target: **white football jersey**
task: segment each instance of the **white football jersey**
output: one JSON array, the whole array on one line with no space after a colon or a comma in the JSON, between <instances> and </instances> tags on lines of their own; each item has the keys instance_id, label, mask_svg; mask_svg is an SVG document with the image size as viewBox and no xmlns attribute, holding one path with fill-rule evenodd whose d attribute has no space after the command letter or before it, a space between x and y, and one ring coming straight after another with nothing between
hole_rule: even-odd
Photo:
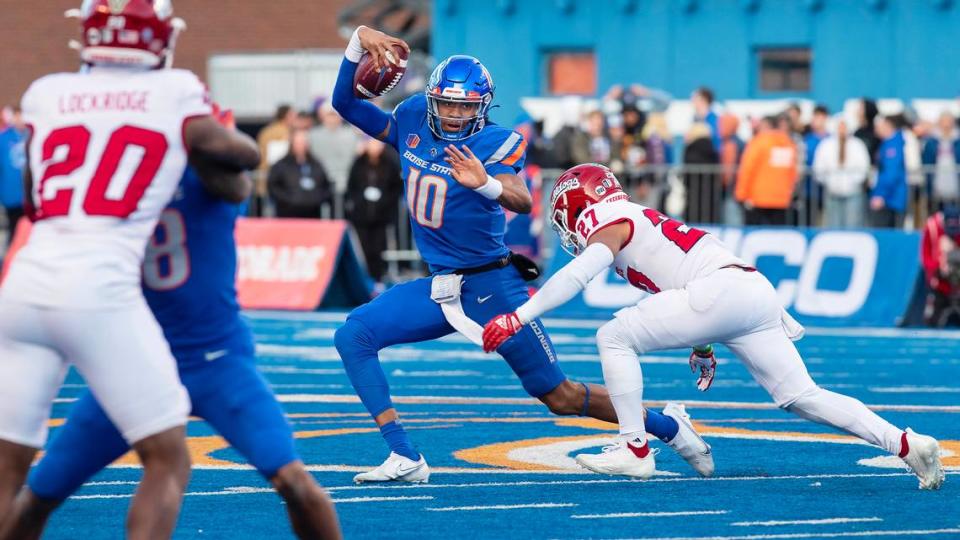
<instances>
[{"instance_id":1,"label":"white football jersey","mask_svg":"<svg viewBox=\"0 0 960 540\"><path fill-rule=\"evenodd\" d=\"M584 246L591 236L605 227L619 223L628 223L631 228L631 236L614 260L613 269L636 287L651 293L672 289L681 289L694 280L727 265L746 265L743 261L734 255L714 236L670 218L658 211L626 200L602 202L590 206L580 216L577 223L577 235Z\"/></svg>"},{"instance_id":2,"label":"white football jersey","mask_svg":"<svg viewBox=\"0 0 960 540\"><path fill-rule=\"evenodd\" d=\"M33 130L29 146L29 164L33 180L32 201L38 217L26 246L17 255L2 289L3 296L38 306L97 309L128 304L140 298L141 265L146 246L161 213L173 196L188 163L183 137L184 124L189 118L212 113L205 86L190 71L170 69L146 71L94 68L87 72L54 74L35 81L22 98L23 117Z\"/></svg>"}]
</instances>

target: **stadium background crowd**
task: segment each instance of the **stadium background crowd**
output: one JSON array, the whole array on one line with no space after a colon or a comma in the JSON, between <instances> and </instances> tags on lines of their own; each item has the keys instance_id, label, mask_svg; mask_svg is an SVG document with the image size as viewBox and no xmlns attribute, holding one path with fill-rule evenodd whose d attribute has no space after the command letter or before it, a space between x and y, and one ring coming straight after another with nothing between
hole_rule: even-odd
<instances>
[{"instance_id":1,"label":"stadium background crowd","mask_svg":"<svg viewBox=\"0 0 960 540\"><path fill-rule=\"evenodd\" d=\"M807 116L796 102L778 114L742 117L723 109L708 86L698 87L690 96L694 115L684 136L675 138L668 129L665 113L673 97L663 91L636 84L612 87L595 102L567 101L569 122L549 137L543 123L524 113L513 126L528 140L526 175L536 193L559 171L578 163L595 162L609 166L627 186L635 200L695 224L819 226L834 228L880 227L924 230L924 261L928 285L945 309L958 291L960 259L950 263L948 257L960 242L960 227L952 220L960 197L960 131L954 114L944 109L935 122L919 118L910 110L883 116L872 98L858 99L854 122L817 104ZM390 278L383 254L397 229L406 227L397 151L345 124L325 97L318 97L312 110L299 111L287 104L278 105L274 119L259 130L257 137L264 159L256 174L257 190L249 211L251 216L289 218L346 218L354 227L372 277L379 282ZM22 217L22 195L19 180L24 163L23 140L25 129L16 106L4 107L0 143L0 198L9 224ZM515 249L538 255L545 228L539 216L510 223ZM947 209L946 227L942 212Z\"/></svg>"},{"instance_id":2,"label":"stadium background crowd","mask_svg":"<svg viewBox=\"0 0 960 540\"><path fill-rule=\"evenodd\" d=\"M682 96L636 83L614 85L593 96L567 96L548 117L534 109L513 119L513 125L528 141L526 173L536 198L559 171L576 163L591 161L609 165L628 187L635 200L692 223L732 225L781 225L838 228L881 227L924 231L925 266L929 290L955 296L948 255L960 241L960 229L951 228L952 207L960 201L960 139L955 113L959 102L922 115L909 106L894 110L869 98L853 98L856 103L841 110L805 100L783 100L776 110L746 113L724 101L744 97L715 95L709 82ZM248 211L253 217L348 218L356 232L372 277L378 281L395 281L403 271L420 271L409 235L395 151L345 125L323 95L307 108L278 104L272 121L240 125L257 136L265 159L256 173L257 189ZM19 177L24 159L22 144L24 129L14 106L7 106L0 121L0 202L6 210L5 231L23 212ZM530 217L512 215L507 237L514 249L537 256L547 235L541 214ZM309 9L339 13L338 25L363 17L351 1L321 2ZM182 58L187 65L202 63L203 50L225 47L223 35L187 33L185 40L200 40L199 56ZM419 21L401 26L416 48L428 51L431 27ZM297 22L286 18L290 27L271 36L288 36L290 43L270 42L279 49L297 47ZM691 112L679 132L667 109L681 101ZM434 17L458 17L457 2L439 2ZM711 3L688 2L690 17L714 7ZM324 47L340 41L333 31L323 30ZM404 97L395 91L384 106L390 107ZM897 5L871 8L878 13L897 9ZM283 13L288 3L280 2L270 8ZM407 79L424 76L412 69ZM198 13L189 19L202 21L206 15ZM264 14L262 20L278 20L274 15ZM512 102L510 112L525 106ZM877 91L864 85L863 92ZM416 84L403 87L409 93Z\"/></svg>"}]
</instances>

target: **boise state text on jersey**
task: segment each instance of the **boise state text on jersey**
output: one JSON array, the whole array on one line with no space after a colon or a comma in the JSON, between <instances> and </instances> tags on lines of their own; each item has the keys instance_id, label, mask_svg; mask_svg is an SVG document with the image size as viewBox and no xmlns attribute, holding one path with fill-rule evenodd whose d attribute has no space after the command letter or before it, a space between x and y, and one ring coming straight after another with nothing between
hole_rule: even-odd
<instances>
[{"instance_id":1,"label":"boise state text on jersey","mask_svg":"<svg viewBox=\"0 0 960 540\"><path fill-rule=\"evenodd\" d=\"M195 171L188 167L171 203L162 214L156 230L148 243L143 270L143 291L150 307L161 326L175 356L181 363L204 359L206 355L244 354L252 352L252 336L239 314L235 285L237 259L234 229L236 220L244 206L226 202L207 193ZM195 258L190 254L203 254Z\"/></svg>"},{"instance_id":2,"label":"boise state text on jersey","mask_svg":"<svg viewBox=\"0 0 960 540\"><path fill-rule=\"evenodd\" d=\"M408 210L417 247L433 272L480 266L507 255L509 251L503 242L506 226L504 210L498 201L488 199L452 179L450 167L446 166L444 148L451 142L436 139L428 124L426 97L417 93L398 105L393 114L397 125L397 148L400 155ZM483 163L489 175L518 174L524 165L526 143L520 134L503 127L488 123L483 129L455 144L468 146Z\"/></svg>"}]
</instances>

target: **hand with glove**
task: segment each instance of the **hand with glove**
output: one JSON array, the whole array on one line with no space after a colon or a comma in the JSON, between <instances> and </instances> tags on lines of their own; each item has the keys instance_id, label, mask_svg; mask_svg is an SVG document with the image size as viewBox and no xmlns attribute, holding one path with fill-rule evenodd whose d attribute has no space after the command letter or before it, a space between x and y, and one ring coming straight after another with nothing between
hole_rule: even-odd
<instances>
[{"instance_id":1,"label":"hand with glove","mask_svg":"<svg viewBox=\"0 0 960 540\"><path fill-rule=\"evenodd\" d=\"M714 379L716 371L717 363L712 345L708 344L706 346L694 347L689 359L689 364L692 372L695 374L698 368L700 372L697 381L697 388L703 392L707 391L710 387Z\"/></svg>"},{"instance_id":2,"label":"hand with glove","mask_svg":"<svg viewBox=\"0 0 960 540\"><path fill-rule=\"evenodd\" d=\"M485 326L483 332L483 348L485 352L491 352L499 348L502 344L521 330L523 326L518 317L515 311L511 313L499 315L490 320Z\"/></svg>"}]
</instances>

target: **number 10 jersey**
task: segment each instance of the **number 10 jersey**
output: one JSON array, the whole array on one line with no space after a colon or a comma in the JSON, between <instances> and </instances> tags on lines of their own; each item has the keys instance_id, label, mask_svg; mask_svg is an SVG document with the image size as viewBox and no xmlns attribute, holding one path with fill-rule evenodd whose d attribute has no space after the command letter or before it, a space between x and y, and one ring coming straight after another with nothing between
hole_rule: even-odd
<instances>
[{"instance_id":1,"label":"number 10 jersey","mask_svg":"<svg viewBox=\"0 0 960 540\"><path fill-rule=\"evenodd\" d=\"M140 281L145 247L161 213L175 192L188 162L183 137L184 124L191 118L212 113L206 89L191 72L173 69L146 71L94 68L87 72L54 74L35 81L22 98L23 115L32 132L28 149L33 188L29 196L36 211L36 222L26 246L20 252L3 287L3 297L38 306L79 309L99 309L129 305L142 300Z\"/></svg>"},{"instance_id":2,"label":"number 10 jersey","mask_svg":"<svg viewBox=\"0 0 960 540\"><path fill-rule=\"evenodd\" d=\"M423 94L414 94L396 107L393 117L397 131L397 147L400 157L410 221L416 245L432 272L481 266L506 256L509 252L503 240L506 228L505 211L498 201L489 199L459 184L452 176L444 149L451 143L459 149L466 145L483 164L487 174L494 177L500 174L519 174L524 164L526 143L519 133L488 122L482 130L462 141L454 143L436 138L428 125L426 99Z\"/></svg>"}]
</instances>

